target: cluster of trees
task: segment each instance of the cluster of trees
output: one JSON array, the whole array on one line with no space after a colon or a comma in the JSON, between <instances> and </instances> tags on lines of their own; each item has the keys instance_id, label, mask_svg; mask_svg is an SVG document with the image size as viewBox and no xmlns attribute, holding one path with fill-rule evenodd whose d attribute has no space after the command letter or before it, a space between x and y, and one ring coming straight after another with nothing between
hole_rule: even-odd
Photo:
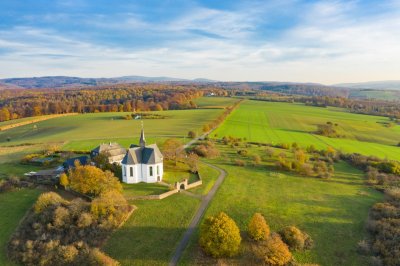
<instances>
[{"instance_id":1,"label":"cluster of trees","mask_svg":"<svg viewBox=\"0 0 400 266\"><path fill-rule=\"evenodd\" d=\"M101 216L93 210L93 206L96 205L96 201L89 203L78 198L71 201L67 201L54 192L48 192L40 195L32 210L22 222L16 232L12 237L8 245L8 254L11 259L19 263L27 265L120 265L98 249L106 238L115 227L114 223L110 222L108 213ZM109 202L103 201L102 205L110 207ZM115 199L112 204L116 204Z\"/></svg>"},{"instance_id":2,"label":"cluster of trees","mask_svg":"<svg viewBox=\"0 0 400 266\"><path fill-rule=\"evenodd\" d=\"M136 112L134 113L125 115L125 116L121 117L126 120L131 120L138 117L141 119L165 119L168 117L166 116L154 113L146 113L140 112ZM163 110L161 106L162 105L157 104L157 108L153 111L161 111ZM195 105L192 106L195 107Z\"/></svg>"},{"instance_id":3,"label":"cluster of trees","mask_svg":"<svg viewBox=\"0 0 400 266\"><path fill-rule=\"evenodd\" d=\"M277 147L285 149L290 150L293 155L289 156L284 152L280 152L277 156L277 160L275 164L278 169L281 170L297 172L298 173L305 176L316 176L322 178L327 178L331 177L334 172L334 167L333 163L338 160L339 154L331 147L329 147L325 150L318 150L312 145L308 146L305 150L299 147L297 143L290 144L278 144ZM274 156L274 150L268 146L265 151L267 156L271 158Z\"/></svg>"},{"instance_id":4,"label":"cluster of trees","mask_svg":"<svg viewBox=\"0 0 400 266\"><path fill-rule=\"evenodd\" d=\"M50 192L40 195L32 210L23 221L8 244L8 252L11 259L25 265L118 265L118 263L103 253L98 249L112 231L124 221L131 208L122 194L122 187L119 181L112 172L102 170L94 166L89 165L83 166L76 163L74 168L60 176L59 182L63 187L93 197L90 203L77 198L69 202L56 193Z\"/></svg>"},{"instance_id":5,"label":"cluster of trees","mask_svg":"<svg viewBox=\"0 0 400 266\"><path fill-rule=\"evenodd\" d=\"M256 259L256 263L263 263L267 265L286 265L290 263L295 263L291 251L303 251L312 248L313 242L311 237L294 226L290 226L285 228L278 233L271 232L269 226L261 213L255 213L248 224L247 230L248 242L251 248L249 250ZM224 257L231 257L238 254L243 239L239 229L234 220L225 213L222 212L216 215L208 217L202 225L201 224L199 243L205 253L215 258Z\"/></svg>"},{"instance_id":6,"label":"cluster of trees","mask_svg":"<svg viewBox=\"0 0 400 266\"><path fill-rule=\"evenodd\" d=\"M163 154L165 159L172 161L177 165L177 162L180 161L185 163L189 166L190 172L194 173L198 173L198 168L199 156L193 152L192 151L186 152L181 142L177 139L167 139L164 143L162 148L163 150Z\"/></svg>"},{"instance_id":7,"label":"cluster of trees","mask_svg":"<svg viewBox=\"0 0 400 266\"><path fill-rule=\"evenodd\" d=\"M103 86L91 88L36 89L10 90L2 90L0 97L0 122L18 118L36 116L48 114L58 114L75 112L79 113L94 112L124 112L157 110L157 111L173 109L184 109L197 108L193 100L194 99L212 91L222 91L222 89L217 89L212 87L191 85L149 84L121 84L117 85Z\"/></svg>"},{"instance_id":8,"label":"cluster of trees","mask_svg":"<svg viewBox=\"0 0 400 266\"><path fill-rule=\"evenodd\" d=\"M365 156L358 154L342 154L341 157L353 165L365 171L368 184L385 193L385 202L375 204L371 209L368 222L367 227L372 236L370 239L361 241L359 244L360 251L365 254L371 255L371 259L375 265L387 265L391 266L400 265L400 203L400 162L396 161L391 161L377 158L373 156Z\"/></svg>"},{"instance_id":9,"label":"cluster of trees","mask_svg":"<svg viewBox=\"0 0 400 266\"><path fill-rule=\"evenodd\" d=\"M193 152L199 156L207 158L215 158L219 156L221 154L220 153L215 144L215 143L209 140L204 140L206 141L201 141L196 144L193 148Z\"/></svg>"},{"instance_id":10,"label":"cluster of trees","mask_svg":"<svg viewBox=\"0 0 400 266\"><path fill-rule=\"evenodd\" d=\"M278 160L276 163L276 165L279 170L292 171L296 172L302 175L309 176L316 176L322 178L327 178L331 177L334 172L333 159L336 155L336 151L329 147L325 153L327 157L321 157L319 153L315 153L311 154L312 158L302 149L298 147L293 147L292 150L293 158L289 159L286 154L287 153L282 152L278 154ZM267 149L267 154L271 153Z\"/></svg>"},{"instance_id":11,"label":"cluster of trees","mask_svg":"<svg viewBox=\"0 0 400 266\"><path fill-rule=\"evenodd\" d=\"M337 123L333 124L333 123L329 121L325 124L321 124L317 125L317 129L316 134L317 134L328 137L335 138L337 138L344 137L338 133L337 129L338 125Z\"/></svg>"}]
</instances>

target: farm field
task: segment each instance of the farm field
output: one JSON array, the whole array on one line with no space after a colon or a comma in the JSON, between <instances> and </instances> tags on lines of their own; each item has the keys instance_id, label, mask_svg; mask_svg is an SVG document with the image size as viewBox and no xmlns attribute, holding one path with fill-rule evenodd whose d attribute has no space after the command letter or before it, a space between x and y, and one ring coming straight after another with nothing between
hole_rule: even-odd
<instances>
[{"instance_id":1,"label":"farm field","mask_svg":"<svg viewBox=\"0 0 400 266\"><path fill-rule=\"evenodd\" d=\"M6 249L7 243L10 237L14 231L25 214L36 200L36 199L40 193L40 191L36 189L23 189L21 190L3 193L0 193L0 211L1 215L0 238L0 265L14 265L13 263L9 262L6 256Z\"/></svg>"},{"instance_id":2,"label":"farm field","mask_svg":"<svg viewBox=\"0 0 400 266\"><path fill-rule=\"evenodd\" d=\"M123 226L115 232L107 242L103 250L112 257L116 259L123 265L168 265L170 259L179 240L189 224L191 219L200 203L201 200L179 193L162 200L141 200L133 201L132 204L136 205L138 208Z\"/></svg>"},{"instance_id":3,"label":"farm field","mask_svg":"<svg viewBox=\"0 0 400 266\"><path fill-rule=\"evenodd\" d=\"M389 122L389 118L349 113L342 109L338 108L323 108L307 106L299 104L253 101L247 100L242 103L225 121L212 135L221 138L224 136L231 136L244 138L248 141L278 144L279 143L289 143L296 142L302 146L314 145L318 148L324 148L331 146L344 152L355 152L367 155L373 155L395 159L400 159L400 148L396 146L400 139L400 125L389 127L384 126ZM318 124L324 124L329 121L338 124L341 131L345 134L345 138L329 138L311 133L316 131Z\"/></svg>"},{"instance_id":4,"label":"farm field","mask_svg":"<svg viewBox=\"0 0 400 266\"><path fill-rule=\"evenodd\" d=\"M382 194L364 185L363 173L351 167L346 162L340 162L335 165L335 176L327 180L323 180L318 178L304 177L285 172L274 172L273 167L266 168L266 163L260 166L255 167L250 164L245 167L234 166L231 162L231 158L237 158L237 154L228 146L218 146L223 153L219 159L211 162L228 171L228 175L209 207L204 217L224 211L235 220L242 232L246 231L247 225L252 215L257 212L264 214L273 231L277 231L288 225L295 225L309 234L313 238L315 246L311 251L294 253L296 260L302 263L317 263L321 265L366 265L366 260L356 252L358 242L366 236L365 224L370 207L376 202L382 199ZM198 247L198 233L192 239L179 265L194 265L216 264L217 261L203 256ZM227 265L246 265L248 259L244 254L230 260L222 260L218 262ZM252 154L261 152L261 148L253 146L250 150Z\"/></svg>"},{"instance_id":5,"label":"farm field","mask_svg":"<svg viewBox=\"0 0 400 266\"><path fill-rule=\"evenodd\" d=\"M83 114L75 116L56 118L36 123L36 129L31 125L27 125L0 132L0 145L14 145L24 143L47 143L51 142L65 144L64 148L69 149L89 150L102 142L117 141L123 144L128 144L136 141L139 135L141 127L141 121L137 120L125 120L121 117L129 113L99 113ZM167 117L164 119L148 119L144 120L145 131L146 135L149 139L177 137L181 137L186 136L189 129L200 133L203 125L212 121L224 110L212 109L198 109L196 110L181 110L154 112ZM9 136L12 141L6 141Z\"/></svg>"},{"instance_id":6,"label":"farm field","mask_svg":"<svg viewBox=\"0 0 400 266\"><path fill-rule=\"evenodd\" d=\"M236 101L240 100L239 99L227 97L201 97L196 99L193 101L197 104L198 108L224 108L228 106L233 105Z\"/></svg>"}]
</instances>

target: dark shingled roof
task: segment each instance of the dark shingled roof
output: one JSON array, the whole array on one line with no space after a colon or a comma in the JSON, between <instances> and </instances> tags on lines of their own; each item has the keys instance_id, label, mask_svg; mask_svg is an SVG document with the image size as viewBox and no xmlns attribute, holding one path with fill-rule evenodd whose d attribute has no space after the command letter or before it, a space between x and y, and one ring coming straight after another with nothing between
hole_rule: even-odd
<instances>
[{"instance_id":1,"label":"dark shingled roof","mask_svg":"<svg viewBox=\"0 0 400 266\"><path fill-rule=\"evenodd\" d=\"M122 161L122 164L152 164L161 163L163 159L162 153L160 151L157 145L156 144L152 144L144 147L137 146L132 144Z\"/></svg>"},{"instance_id":2,"label":"dark shingled roof","mask_svg":"<svg viewBox=\"0 0 400 266\"><path fill-rule=\"evenodd\" d=\"M87 156L79 156L81 157L77 157L71 158L66 160L63 164L64 169L68 170L70 168L74 168L75 166L75 161L77 160L82 165L86 165L90 162L89 161Z\"/></svg>"}]
</instances>

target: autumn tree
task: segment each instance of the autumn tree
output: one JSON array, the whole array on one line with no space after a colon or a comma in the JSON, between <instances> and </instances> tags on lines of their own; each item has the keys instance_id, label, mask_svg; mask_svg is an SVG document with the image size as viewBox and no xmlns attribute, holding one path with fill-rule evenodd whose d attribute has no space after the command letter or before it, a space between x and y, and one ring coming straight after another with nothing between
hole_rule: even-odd
<instances>
[{"instance_id":1,"label":"autumn tree","mask_svg":"<svg viewBox=\"0 0 400 266\"><path fill-rule=\"evenodd\" d=\"M266 264L272 266L283 266L288 264L292 259L292 255L288 247L282 240L278 234L273 234L264 241L262 241L255 246L253 250L255 256L261 259Z\"/></svg>"},{"instance_id":2,"label":"autumn tree","mask_svg":"<svg viewBox=\"0 0 400 266\"><path fill-rule=\"evenodd\" d=\"M64 173L63 172L60 176L59 181L60 185L64 187L65 190L69 184L68 176Z\"/></svg>"},{"instance_id":3,"label":"autumn tree","mask_svg":"<svg viewBox=\"0 0 400 266\"><path fill-rule=\"evenodd\" d=\"M248 228L248 232L251 238L258 241L259 240L264 240L268 237L270 233L270 229L264 217L261 213L255 213L249 223Z\"/></svg>"},{"instance_id":4,"label":"autumn tree","mask_svg":"<svg viewBox=\"0 0 400 266\"><path fill-rule=\"evenodd\" d=\"M163 145L163 154L166 159L174 161L175 165L176 165L178 160L183 158L184 156L184 150L182 146L182 144L179 140L171 138L166 140Z\"/></svg>"},{"instance_id":5,"label":"autumn tree","mask_svg":"<svg viewBox=\"0 0 400 266\"><path fill-rule=\"evenodd\" d=\"M103 192L111 190L122 191L122 186L119 181L112 172L108 171L104 171L94 166L88 165L84 166L80 165L76 165L74 169L70 170L69 174L70 186L72 189L84 194L95 196L99 195Z\"/></svg>"},{"instance_id":6,"label":"autumn tree","mask_svg":"<svg viewBox=\"0 0 400 266\"><path fill-rule=\"evenodd\" d=\"M301 231L301 230L294 226L288 226L281 230L280 234L282 238L283 241L293 250L300 250L309 249L313 246L313 242L309 235Z\"/></svg>"},{"instance_id":7,"label":"autumn tree","mask_svg":"<svg viewBox=\"0 0 400 266\"><path fill-rule=\"evenodd\" d=\"M196 132L192 131L189 131L188 133L188 137L193 139L196 138Z\"/></svg>"},{"instance_id":8,"label":"autumn tree","mask_svg":"<svg viewBox=\"0 0 400 266\"><path fill-rule=\"evenodd\" d=\"M54 205L60 205L60 204L65 202L63 198L61 196L54 192L48 192L41 194L37 200L34 206L34 209L35 213L39 213L46 209L48 207Z\"/></svg>"},{"instance_id":9,"label":"autumn tree","mask_svg":"<svg viewBox=\"0 0 400 266\"><path fill-rule=\"evenodd\" d=\"M210 132L210 126L208 125L204 125L202 130L203 130L204 133L208 132L209 130Z\"/></svg>"},{"instance_id":10,"label":"autumn tree","mask_svg":"<svg viewBox=\"0 0 400 266\"><path fill-rule=\"evenodd\" d=\"M91 212L94 217L99 218L106 217L106 219L111 226L117 226L121 221L123 217L124 212L118 210L125 210L128 208L128 204L124 196L119 192L115 190L111 190L102 193L99 197L95 198L91 203Z\"/></svg>"},{"instance_id":11,"label":"autumn tree","mask_svg":"<svg viewBox=\"0 0 400 266\"><path fill-rule=\"evenodd\" d=\"M235 255L238 253L241 240L240 231L236 224L228 215L222 212L217 215L206 218L200 229L200 236L199 243L206 253L214 257L221 257L226 256L230 257Z\"/></svg>"},{"instance_id":12,"label":"autumn tree","mask_svg":"<svg viewBox=\"0 0 400 266\"><path fill-rule=\"evenodd\" d=\"M192 152L187 156L186 161L186 162L190 168L190 171L193 173L197 173L198 171L199 156L196 154Z\"/></svg>"},{"instance_id":13,"label":"autumn tree","mask_svg":"<svg viewBox=\"0 0 400 266\"><path fill-rule=\"evenodd\" d=\"M7 121L11 119L11 117L9 109L5 107L4 106L1 110L0 108L0 122L5 121Z\"/></svg>"}]
</instances>

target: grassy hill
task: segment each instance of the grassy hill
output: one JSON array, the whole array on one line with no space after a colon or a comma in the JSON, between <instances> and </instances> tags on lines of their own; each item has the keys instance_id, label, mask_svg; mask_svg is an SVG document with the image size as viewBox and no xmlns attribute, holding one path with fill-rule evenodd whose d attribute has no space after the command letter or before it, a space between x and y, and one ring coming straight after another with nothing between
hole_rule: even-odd
<instances>
[{"instance_id":1,"label":"grassy hill","mask_svg":"<svg viewBox=\"0 0 400 266\"><path fill-rule=\"evenodd\" d=\"M331 146L339 150L346 152L355 152L367 155L373 155L395 159L400 158L400 148L396 146L400 139L400 126L396 125L389 127L385 126L390 122L388 118L383 117L355 114L347 112L343 109L330 107L325 108L306 106L302 104L281 103L256 101L244 101L212 135L216 134L219 139L225 136L231 136L245 138L247 141L278 144L279 143L291 143L296 142L302 146L314 145L318 148L324 148ZM313 134L317 129L317 125L322 124L326 124L328 122L337 123L340 131L345 136L342 138L331 138Z\"/></svg>"}]
</instances>

